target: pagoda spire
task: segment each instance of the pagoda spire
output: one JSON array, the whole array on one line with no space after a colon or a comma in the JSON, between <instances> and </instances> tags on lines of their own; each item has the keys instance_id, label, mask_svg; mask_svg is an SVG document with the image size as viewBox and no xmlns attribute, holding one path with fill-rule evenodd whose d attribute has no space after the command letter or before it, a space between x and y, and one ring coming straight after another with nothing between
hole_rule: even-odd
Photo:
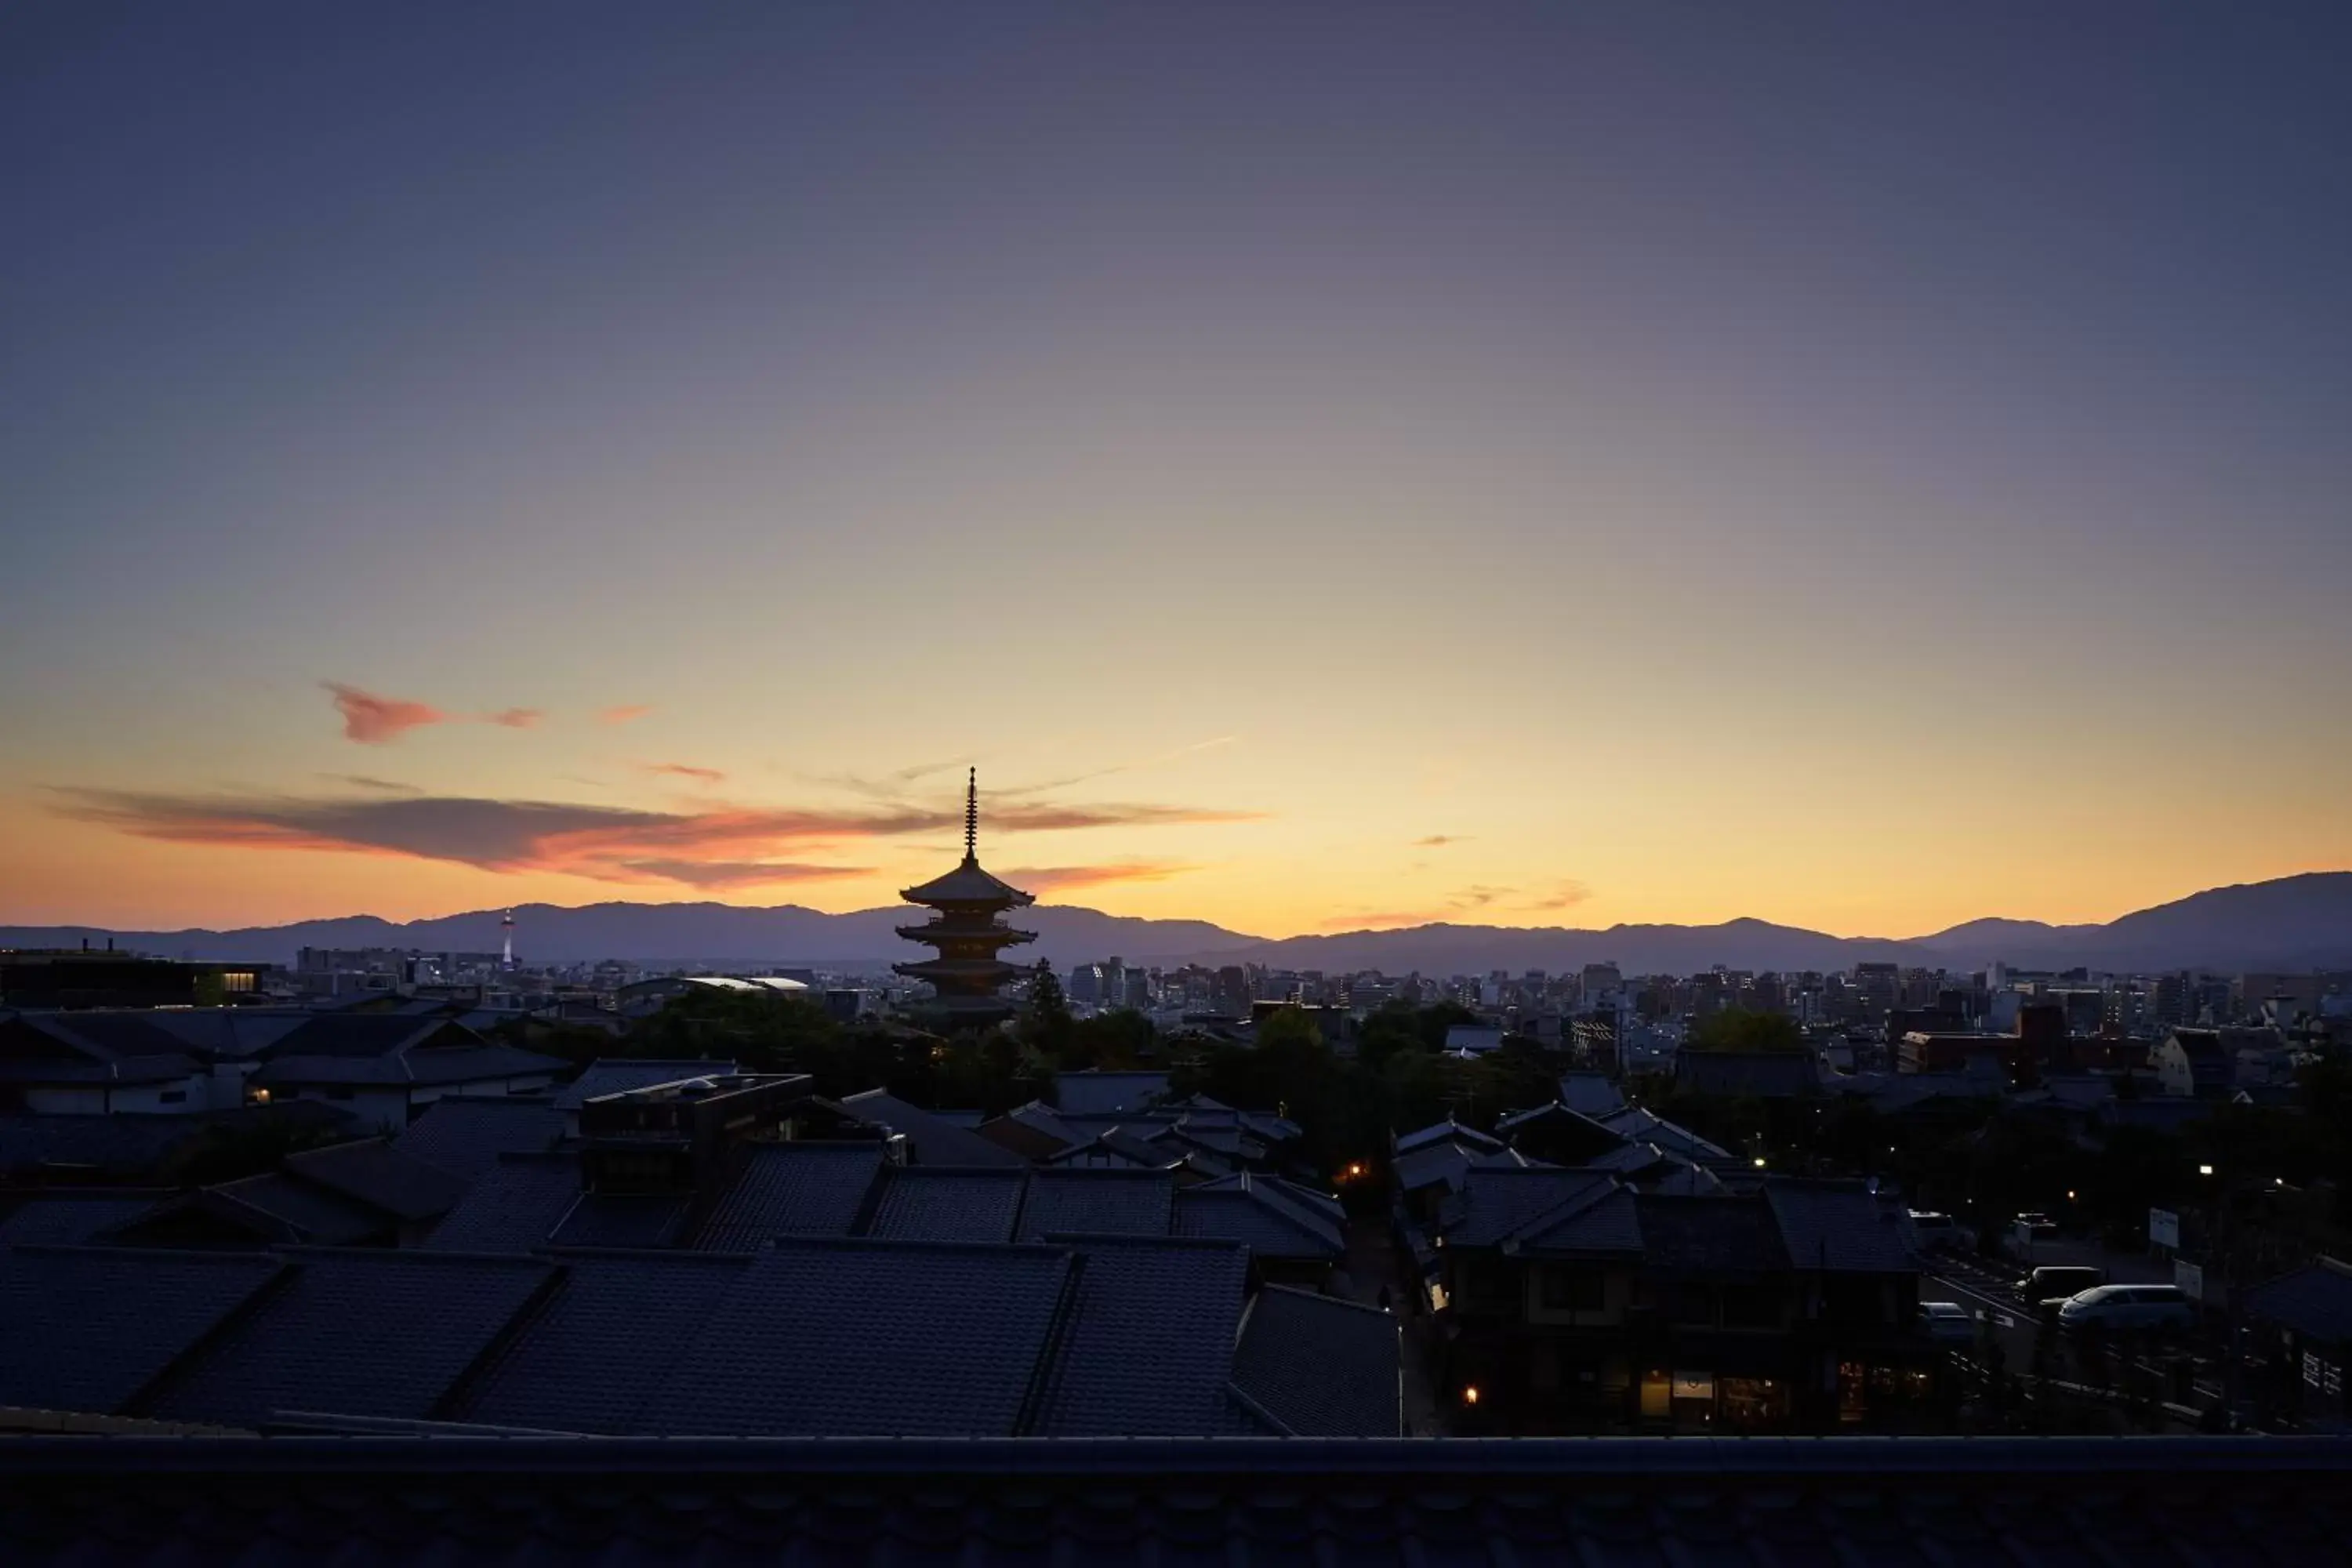
<instances>
[{"instance_id":1,"label":"pagoda spire","mask_svg":"<svg viewBox=\"0 0 2352 1568\"><path fill-rule=\"evenodd\" d=\"M976 764L969 770L967 806L965 816L965 850L964 862L968 865L976 864L977 806L976 769Z\"/></svg>"}]
</instances>

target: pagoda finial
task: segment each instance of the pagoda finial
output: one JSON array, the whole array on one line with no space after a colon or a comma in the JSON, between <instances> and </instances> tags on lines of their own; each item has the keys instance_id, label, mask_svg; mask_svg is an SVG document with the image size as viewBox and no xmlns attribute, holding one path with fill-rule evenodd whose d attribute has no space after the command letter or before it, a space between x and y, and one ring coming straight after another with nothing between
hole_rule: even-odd
<instances>
[{"instance_id":1,"label":"pagoda finial","mask_svg":"<svg viewBox=\"0 0 2352 1568\"><path fill-rule=\"evenodd\" d=\"M966 851L965 859L967 863L974 862L976 858L977 807L976 765L971 768L968 780L968 791L965 826Z\"/></svg>"}]
</instances>

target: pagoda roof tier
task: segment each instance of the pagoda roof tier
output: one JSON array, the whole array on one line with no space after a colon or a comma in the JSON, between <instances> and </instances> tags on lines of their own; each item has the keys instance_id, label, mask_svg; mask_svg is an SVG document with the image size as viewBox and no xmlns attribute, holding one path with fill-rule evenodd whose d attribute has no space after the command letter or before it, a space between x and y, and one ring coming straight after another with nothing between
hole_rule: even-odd
<instances>
[{"instance_id":1,"label":"pagoda roof tier","mask_svg":"<svg viewBox=\"0 0 2352 1568\"><path fill-rule=\"evenodd\" d=\"M975 858L968 855L960 866L950 872L919 886L901 890L901 898L908 902L927 905L967 904L994 908L1023 907L1034 903L1033 896L1004 882L982 868Z\"/></svg>"},{"instance_id":2,"label":"pagoda roof tier","mask_svg":"<svg viewBox=\"0 0 2352 1568\"><path fill-rule=\"evenodd\" d=\"M897 934L911 942L927 944L947 942L975 944L985 942L1002 947L1034 942L1038 933L996 925L966 925L943 921L932 921L922 924L897 927Z\"/></svg>"},{"instance_id":3,"label":"pagoda roof tier","mask_svg":"<svg viewBox=\"0 0 2352 1568\"><path fill-rule=\"evenodd\" d=\"M993 984L1024 972L1017 966L989 959L950 959L940 958L893 964L893 972L908 977L936 981L984 981Z\"/></svg>"}]
</instances>

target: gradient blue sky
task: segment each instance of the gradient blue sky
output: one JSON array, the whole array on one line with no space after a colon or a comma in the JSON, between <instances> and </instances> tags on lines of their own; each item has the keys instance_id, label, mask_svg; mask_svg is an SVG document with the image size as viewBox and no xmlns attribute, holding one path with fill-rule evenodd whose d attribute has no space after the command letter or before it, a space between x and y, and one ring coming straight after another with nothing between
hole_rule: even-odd
<instances>
[{"instance_id":1,"label":"gradient blue sky","mask_svg":"<svg viewBox=\"0 0 2352 1568\"><path fill-rule=\"evenodd\" d=\"M1589 5L1513 7L125 5L30 0L0 12L0 919L209 923L625 896L868 906L937 865L957 773L927 765L977 759L1002 810L990 859L1098 906L1276 932L1440 917L1531 923L1760 917L1898 935L1982 914L2094 919L2215 883L2351 864L2352 10L2339 5ZM429 708L451 721L354 741L321 681Z\"/></svg>"}]
</instances>

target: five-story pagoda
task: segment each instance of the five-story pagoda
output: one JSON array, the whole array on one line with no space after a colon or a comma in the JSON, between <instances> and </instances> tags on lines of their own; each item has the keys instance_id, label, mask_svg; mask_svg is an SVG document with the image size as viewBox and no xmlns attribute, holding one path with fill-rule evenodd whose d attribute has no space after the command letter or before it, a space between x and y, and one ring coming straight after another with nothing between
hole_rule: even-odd
<instances>
[{"instance_id":1,"label":"five-story pagoda","mask_svg":"<svg viewBox=\"0 0 2352 1568\"><path fill-rule=\"evenodd\" d=\"M1013 1007L998 995L999 988L1023 971L1001 958L1003 949L1034 941L1036 933L1012 929L999 919L1006 910L1033 904L1034 898L982 869L976 858L977 800L975 768L968 784L964 857L959 868L924 885L901 890L902 900L938 910L936 918L925 923L897 928L902 938L936 949L938 957L917 963L894 964L895 973L932 984L936 1008L945 1013L949 1026L986 1026L1010 1016Z\"/></svg>"}]
</instances>

